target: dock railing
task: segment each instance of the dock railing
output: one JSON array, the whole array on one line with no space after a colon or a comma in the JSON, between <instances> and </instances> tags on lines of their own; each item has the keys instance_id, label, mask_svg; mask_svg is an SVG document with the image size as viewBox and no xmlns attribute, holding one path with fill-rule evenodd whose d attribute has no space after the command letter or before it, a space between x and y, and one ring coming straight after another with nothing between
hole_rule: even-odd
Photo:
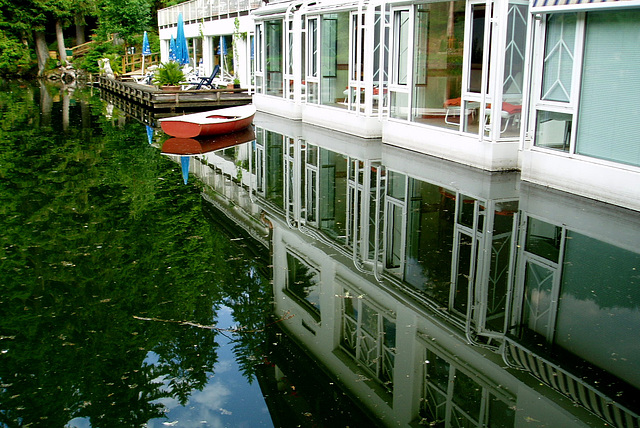
<instances>
[{"instance_id":1,"label":"dock railing","mask_svg":"<svg viewBox=\"0 0 640 428\"><path fill-rule=\"evenodd\" d=\"M142 54L139 53L135 54L127 54L122 56L122 67L121 69L123 74L137 74L141 73L142 69ZM145 57L145 69L152 65L158 65L160 61L160 53L153 53Z\"/></svg>"},{"instance_id":2,"label":"dock railing","mask_svg":"<svg viewBox=\"0 0 640 428\"><path fill-rule=\"evenodd\" d=\"M158 10L158 24L159 28L169 27L177 24L178 14L182 13L185 24L220 17L232 16L249 12L261 6L261 0L219 0L215 1L203 0L193 0L178 4L173 6Z\"/></svg>"}]
</instances>

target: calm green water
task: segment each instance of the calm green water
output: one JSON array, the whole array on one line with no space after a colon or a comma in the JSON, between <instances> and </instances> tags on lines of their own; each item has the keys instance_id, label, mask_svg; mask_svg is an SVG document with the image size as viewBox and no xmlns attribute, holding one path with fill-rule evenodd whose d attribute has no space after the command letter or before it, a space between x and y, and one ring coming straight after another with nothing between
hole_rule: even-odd
<instances>
[{"instance_id":1,"label":"calm green water","mask_svg":"<svg viewBox=\"0 0 640 428\"><path fill-rule=\"evenodd\" d=\"M640 214L522 182L517 173L490 173L262 113L256 114L254 141L184 159L160 154L167 136L124 114L91 89L66 90L18 82L0 82L0 427L299 427L435 426L439 427L636 426L640 423Z\"/></svg>"},{"instance_id":2,"label":"calm green water","mask_svg":"<svg viewBox=\"0 0 640 428\"><path fill-rule=\"evenodd\" d=\"M264 343L271 299L266 264L210 222L211 214L204 213L200 186L195 179L184 186L180 167L148 143L145 125L110 110L90 88L64 94L57 88L5 81L0 89L0 358L0 426L88 427L167 426L273 426L256 377L256 369L265 359ZM249 332L234 333L239 327Z\"/></svg>"}]
</instances>

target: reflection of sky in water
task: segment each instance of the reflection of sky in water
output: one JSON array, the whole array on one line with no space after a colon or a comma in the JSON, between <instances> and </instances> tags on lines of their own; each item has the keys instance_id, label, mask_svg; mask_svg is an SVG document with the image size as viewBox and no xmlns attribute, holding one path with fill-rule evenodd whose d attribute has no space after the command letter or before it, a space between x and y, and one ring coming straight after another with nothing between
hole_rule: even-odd
<instances>
[{"instance_id":1,"label":"reflection of sky in water","mask_svg":"<svg viewBox=\"0 0 640 428\"><path fill-rule=\"evenodd\" d=\"M174 398L165 398L155 401L162 403L166 410L167 419L153 419L148 422L147 427L152 428L181 427L269 427L273 426L267 407L256 379L250 385L244 376L239 371L229 339L220 333L216 339L220 346L217 350L218 358L208 384L200 391L193 391L188 402L183 406ZM228 307L222 307L218 312L218 326L222 328L229 328L233 326L234 322L231 311ZM67 428L91 428L89 418L75 418L67 424ZM145 360L147 364L158 363L157 355L150 352Z\"/></svg>"},{"instance_id":2,"label":"reflection of sky in water","mask_svg":"<svg viewBox=\"0 0 640 428\"><path fill-rule=\"evenodd\" d=\"M611 372L635 386L640 388L640 374L637 369L640 365L640 341L635 330L636 326L640 325L640 311L635 309L616 307L600 307L595 301L579 299L569 295L562 298L562 311L559 311L557 342L566 349Z\"/></svg>"},{"instance_id":3,"label":"reflection of sky in water","mask_svg":"<svg viewBox=\"0 0 640 428\"><path fill-rule=\"evenodd\" d=\"M164 428L168 426L183 427L240 427L273 426L269 413L260 389L256 379L250 386L247 380L239 371L229 339L220 333L215 340L221 344L217 350L218 360L208 383L201 391L193 391L188 402L182 407L177 399L165 398L157 401L165 406L167 419L151 419L146 426L150 428ZM229 328L235 324L230 309L223 306L218 312L218 326L222 328ZM152 364L156 358L155 354L149 353L145 362Z\"/></svg>"}]
</instances>

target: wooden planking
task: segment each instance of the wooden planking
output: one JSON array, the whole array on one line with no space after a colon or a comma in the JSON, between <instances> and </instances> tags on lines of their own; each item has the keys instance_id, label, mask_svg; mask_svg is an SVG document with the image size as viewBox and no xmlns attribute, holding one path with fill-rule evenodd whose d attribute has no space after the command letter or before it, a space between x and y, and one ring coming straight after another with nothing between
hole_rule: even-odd
<instances>
[{"instance_id":1,"label":"wooden planking","mask_svg":"<svg viewBox=\"0 0 640 428\"><path fill-rule=\"evenodd\" d=\"M176 91L163 91L151 86L107 78L100 75L98 82L100 88L115 94L129 101L139 103L149 108L161 110L188 109L217 108L228 107L249 104L252 100L251 95L244 89L220 89Z\"/></svg>"}]
</instances>

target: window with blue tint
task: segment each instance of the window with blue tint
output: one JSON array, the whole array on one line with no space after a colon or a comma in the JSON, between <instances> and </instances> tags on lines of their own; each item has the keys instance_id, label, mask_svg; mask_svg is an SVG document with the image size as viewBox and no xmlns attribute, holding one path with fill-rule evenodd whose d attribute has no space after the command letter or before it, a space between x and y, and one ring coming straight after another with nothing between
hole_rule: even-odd
<instances>
[{"instance_id":1,"label":"window with blue tint","mask_svg":"<svg viewBox=\"0 0 640 428\"><path fill-rule=\"evenodd\" d=\"M283 33L283 24L281 20L275 20L265 22L265 57L266 65L265 69L266 89L266 93L270 95L283 96L283 72L284 68Z\"/></svg>"},{"instance_id":2,"label":"window with blue tint","mask_svg":"<svg viewBox=\"0 0 640 428\"><path fill-rule=\"evenodd\" d=\"M640 66L640 9L619 11L593 12L587 13L581 91L576 143L576 153L611 161L640 166L640 108L637 102L640 96L639 74Z\"/></svg>"},{"instance_id":3,"label":"window with blue tint","mask_svg":"<svg viewBox=\"0 0 640 428\"><path fill-rule=\"evenodd\" d=\"M549 101L569 102L571 98L571 88L572 84L576 29L576 14L572 13L565 14L552 14L548 16L546 38L545 42L544 63L543 79L541 99Z\"/></svg>"}]
</instances>

